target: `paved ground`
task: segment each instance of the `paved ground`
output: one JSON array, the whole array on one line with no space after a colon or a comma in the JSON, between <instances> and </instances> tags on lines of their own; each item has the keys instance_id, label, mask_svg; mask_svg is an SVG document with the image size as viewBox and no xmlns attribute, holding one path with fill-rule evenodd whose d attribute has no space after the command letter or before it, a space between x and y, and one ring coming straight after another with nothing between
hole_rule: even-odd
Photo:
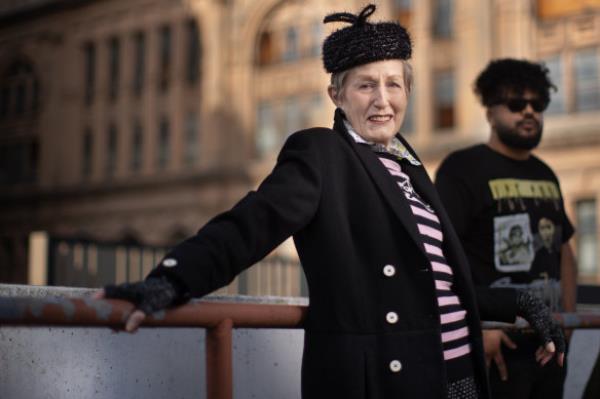
<instances>
[{"instance_id":1,"label":"paved ground","mask_svg":"<svg viewBox=\"0 0 600 399\"><path fill-rule=\"evenodd\" d=\"M568 360L569 365L567 379L565 388L564 399L580 399L588 379L597 356L600 350L600 330L577 330L573 333Z\"/></svg>"}]
</instances>

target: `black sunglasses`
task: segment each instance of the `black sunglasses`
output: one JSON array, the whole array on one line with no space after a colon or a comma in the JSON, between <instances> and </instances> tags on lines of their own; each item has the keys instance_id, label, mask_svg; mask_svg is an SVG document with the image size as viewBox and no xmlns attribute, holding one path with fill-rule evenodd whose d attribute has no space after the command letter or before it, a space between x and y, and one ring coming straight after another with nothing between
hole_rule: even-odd
<instances>
[{"instance_id":1,"label":"black sunglasses","mask_svg":"<svg viewBox=\"0 0 600 399\"><path fill-rule=\"evenodd\" d=\"M502 104L506 105L509 110L514 113L523 111L526 108L527 104L530 104L533 110L538 113L543 112L547 108L548 104L547 102L540 99L511 98L498 101L496 104Z\"/></svg>"}]
</instances>

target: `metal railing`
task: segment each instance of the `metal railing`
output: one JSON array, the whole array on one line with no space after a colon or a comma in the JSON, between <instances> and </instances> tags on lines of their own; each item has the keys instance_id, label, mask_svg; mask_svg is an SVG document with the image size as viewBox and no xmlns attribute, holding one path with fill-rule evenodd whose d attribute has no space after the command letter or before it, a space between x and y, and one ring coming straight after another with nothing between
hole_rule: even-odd
<instances>
[{"instance_id":1,"label":"metal railing","mask_svg":"<svg viewBox=\"0 0 600 399\"><path fill-rule=\"evenodd\" d=\"M142 327L197 327L206 329L206 387L207 397L213 399L233 399L232 362L232 328L301 328L307 310L307 306L291 305L274 305L194 301L183 306L156 313L145 320ZM105 326L115 328L121 328L133 308L133 304L118 300L96 300L84 297L74 298L47 297L43 298L19 297L0 297L0 325L12 325L91 327ZM600 314L582 313L563 313L553 315L562 327L569 329L592 328L600 328ZM487 322L481 323L484 329L506 328L515 329L527 328L527 323L523 321L513 324Z\"/></svg>"},{"instance_id":2,"label":"metal railing","mask_svg":"<svg viewBox=\"0 0 600 399\"><path fill-rule=\"evenodd\" d=\"M180 307L156 313L145 320L142 327L197 327L206 329L206 387L207 397L213 399L233 399L232 362L232 328L300 328L306 312L306 306L248 304L195 301ZM127 317L133 309L133 304L119 300L96 300L89 298L56 298L5 297L0 299L0 325L64 326L79 327L105 326L115 328L122 328Z\"/></svg>"},{"instance_id":3,"label":"metal railing","mask_svg":"<svg viewBox=\"0 0 600 399\"><path fill-rule=\"evenodd\" d=\"M28 284L79 287L100 287L105 285L139 281L149 274L152 269L158 264L169 248L163 247L129 243L87 240L75 237L54 236L42 231L30 233L29 244ZM218 290L215 294L224 295L280 296L289 297L305 297L308 293L307 285L301 265L297 259L278 256L269 256L243 272L232 281L229 285Z\"/></svg>"}]
</instances>

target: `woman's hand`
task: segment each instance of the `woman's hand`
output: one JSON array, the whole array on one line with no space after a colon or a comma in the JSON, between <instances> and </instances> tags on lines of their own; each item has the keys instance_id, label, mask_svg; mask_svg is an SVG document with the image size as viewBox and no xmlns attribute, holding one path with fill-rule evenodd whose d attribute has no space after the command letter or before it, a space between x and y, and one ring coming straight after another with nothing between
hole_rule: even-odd
<instances>
[{"instance_id":1,"label":"woman's hand","mask_svg":"<svg viewBox=\"0 0 600 399\"><path fill-rule=\"evenodd\" d=\"M541 345L536 352L536 360L543 366L551 360L554 355L557 355L557 361L560 366L563 366L566 347L565 340L562 330L553 318L549 308L538 298L524 291L517 291L517 305L520 314L538 334L541 340Z\"/></svg>"},{"instance_id":2,"label":"woman's hand","mask_svg":"<svg viewBox=\"0 0 600 399\"><path fill-rule=\"evenodd\" d=\"M181 301L182 297L175 284L165 277L150 277L143 281L134 283L125 283L118 285L107 285L101 290L93 294L93 299L122 299L133 303L137 307L129 316L126 322L125 330L129 332L135 332L139 326L147 316L157 311L165 309Z\"/></svg>"}]
</instances>

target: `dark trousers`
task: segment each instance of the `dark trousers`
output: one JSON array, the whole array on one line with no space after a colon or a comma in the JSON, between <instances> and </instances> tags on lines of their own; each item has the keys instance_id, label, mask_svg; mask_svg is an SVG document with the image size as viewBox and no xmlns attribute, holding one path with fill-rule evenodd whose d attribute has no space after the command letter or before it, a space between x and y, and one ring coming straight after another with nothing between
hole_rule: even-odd
<instances>
[{"instance_id":1,"label":"dark trousers","mask_svg":"<svg viewBox=\"0 0 600 399\"><path fill-rule=\"evenodd\" d=\"M566 376L566 355L564 367L560 367L554 358L543 367L535 361L535 351L538 347L536 339L514 337L513 339L518 345L517 349L513 350L503 347L503 354L508 373L508 379L504 381L500 380L497 368L493 362L489 371L492 399L562 399L564 383Z\"/></svg>"}]
</instances>

